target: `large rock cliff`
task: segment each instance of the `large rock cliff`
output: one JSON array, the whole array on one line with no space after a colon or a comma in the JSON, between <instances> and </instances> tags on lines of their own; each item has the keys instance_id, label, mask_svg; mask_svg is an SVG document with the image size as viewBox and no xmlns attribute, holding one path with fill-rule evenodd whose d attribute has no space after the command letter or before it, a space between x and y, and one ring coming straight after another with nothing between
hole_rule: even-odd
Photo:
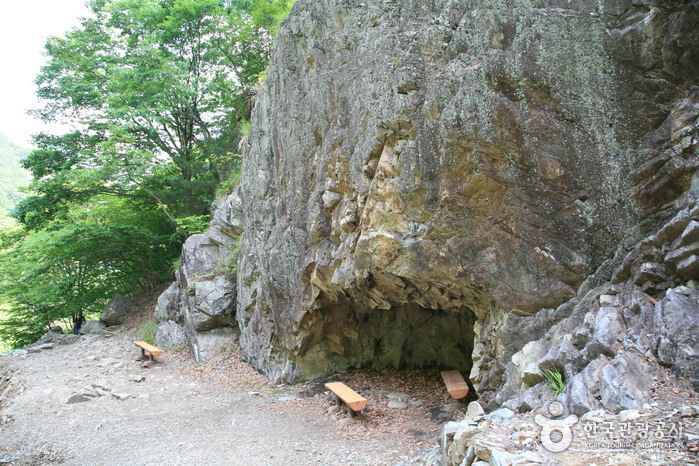
<instances>
[{"instance_id":1,"label":"large rock cliff","mask_svg":"<svg viewBox=\"0 0 699 466\"><path fill-rule=\"evenodd\" d=\"M213 243L218 254L230 248L231 237L242 228L244 237L237 264L237 321L243 353L254 366L276 379L311 378L357 367L456 368L466 372L484 404L508 402L516 409L532 409L544 369L561 370L568 381L568 408L577 412L600 405L616 410L640 402L653 360L672 367L699 385L697 328L699 299L692 280L699 274L698 186L694 176L697 167L699 46L697 2L526 0L515 2L475 0L299 0L280 31L264 88L257 99L240 188L227 200L229 213L203 239L229 237Z\"/></svg>"}]
</instances>

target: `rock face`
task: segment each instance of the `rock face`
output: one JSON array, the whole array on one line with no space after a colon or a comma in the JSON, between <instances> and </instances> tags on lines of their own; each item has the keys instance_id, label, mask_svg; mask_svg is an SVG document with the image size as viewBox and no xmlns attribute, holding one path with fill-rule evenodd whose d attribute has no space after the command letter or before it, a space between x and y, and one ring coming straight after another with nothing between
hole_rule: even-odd
<instances>
[{"instance_id":1,"label":"rock face","mask_svg":"<svg viewBox=\"0 0 699 466\"><path fill-rule=\"evenodd\" d=\"M696 167L697 61L696 6L679 2L671 7L627 1L521 3L460 1L371 1L360 4L338 0L299 2L280 32L265 87L257 101L240 191L244 221L244 241L238 264L238 321L244 353L255 366L274 378L305 378L355 367L438 367L471 370L471 380L486 404L506 387L508 398L543 380L537 363L508 370L512 356L575 311L580 323L598 295L587 295L615 271L610 260L660 228L693 198L692 177ZM619 273L628 273L639 293L657 293L695 274L692 244L692 231L677 244L668 264L643 249ZM587 337L588 359L616 356L618 333L625 329L623 309L598 303L587 334L537 346L553 365L558 350L575 348Z\"/></svg>"},{"instance_id":2,"label":"rock face","mask_svg":"<svg viewBox=\"0 0 699 466\"><path fill-rule=\"evenodd\" d=\"M239 232L236 207L240 202L234 195L215 206L210 231L192 236L184 243L180 266L176 273L177 281L159 296L155 314L158 325L155 338L156 345L166 347L188 343L195 360L202 362L215 353L219 347L237 336L235 317L236 295L235 261L237 257L236 251Z\"/></svg>"},{"instance_id":3,"label":"rock face","mask_svg":"<svg viewBox=\"0 0 699 466\"><path fill-rule=\"evenodd\" d=\"M699 183L695 176L699 135L699 36L694 25L699 21L697 2L527 0L519 2L460 0L370 0L366 2L318 0L298 2L280 30L265 85L256 102L240 187L223 202L207 234L188 240L177 285L159 311L163 319L178 323L192 342L215 325L231 328L232 308L218 313L216 303L237 301L236 320L244 355L256 367L275 379L309 378L357 367L442 368L466 371L485 408L506 402L514 411L537 408L547 369L565 376L566 390L560 397L567 409L577 413L602 406L615 411L639 407L656 360L697 382L697 294L692 280L699 278ZM229 275L207 275L232 249L231 238L242 229L244 238L237 261L237 298Z\"/></svg>"}]
</instances>

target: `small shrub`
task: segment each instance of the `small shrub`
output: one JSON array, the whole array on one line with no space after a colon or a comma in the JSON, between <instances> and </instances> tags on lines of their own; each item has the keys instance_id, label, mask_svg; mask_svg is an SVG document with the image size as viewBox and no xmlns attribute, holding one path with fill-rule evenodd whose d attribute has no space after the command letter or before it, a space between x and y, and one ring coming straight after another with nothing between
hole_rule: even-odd
<instances>
[{"instance_id":1,"label":"small shrub","mask_svg":"<svg viewBox=\"0 0 699 466\"><path fill-rule=\"evenodd\" d=\"M180 269L181 263L181 258L179 255L172 263L170 268L170 272L172 276L173 275Z\"/></svg>"},{"instance_id":2,"label":"small shrub","mask_svg":"<svg viewBox=\"0 0 699 466\"><path fill-rule=\"evenodd\" d=\"M243 119L239 121L238 130L241 137L238 144L238 151L242 153L248 144L249 140L249 135L251 124L249 120Z\"/></svg>"},{"instance_id":3,"label":"small shrub","mask_svg":"<svg viewBox=\"0 0 699 466\"><path fill-rule=\"evenodd\" d=\"M241 179L241 172L238 168L234 170L231 170L225 180L220 183L216 190L216 197L226 195L234 191L239 184ZM239 155L235 155L236 157L240 157Z\"/></svg>"},{"instance_id":4,"label":"small shrub","mask_svg":"<svg viewBox=\"0 0 699 466\"><path fill-rule=\"evenodd\" d=\"M146 322L139 328L138 333L140 339L150 344L154 344L155 337L156 331L156 325L155 321L151 320Z\"/></svg>"}]
</instances>

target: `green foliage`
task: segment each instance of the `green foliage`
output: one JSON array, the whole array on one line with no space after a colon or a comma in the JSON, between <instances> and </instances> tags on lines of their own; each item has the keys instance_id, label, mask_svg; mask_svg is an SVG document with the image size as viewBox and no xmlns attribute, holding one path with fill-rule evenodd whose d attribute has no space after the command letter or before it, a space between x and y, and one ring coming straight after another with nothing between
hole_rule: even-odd
<instances>
[{"instance_id":1,"label":"green foliage","mask_svg":"<svg viewBox=\"0 0 699 466\"><path fill-rule=\"evenodd\" d=\"M18 227L0 235L0 301L6 303L8 318L0 326L0 336L14 346L21 346L33 341L54 323L78 313L86 314L100 312L110 297L118 293L127 293L150 288L167 278L168 267L179 251L178 244L168 242L170 237L167 219L156 207L145 205L134 205L132 200L104 196L92 199L90 206L73 206L62 221L54 221L46 228L32 233Z\"/></svg>"},{"instance_id":2,"label":"green foliage","mask_svg":"<svg viewBox=\"0 0 699 466\"><path fill-rule=\"evenodd\" d=\"M201 215L199 216L194 216L184 217L176 219L178 225L180 229L184 232L186 236L190 236L194 234L201 233L208 229L209 215Z\"/></svg>"},{"instance_id":3,"label":"green foliage","mask_svg":"<svg viewBox=\"0 0 699 466\"><path fill-rule=\"evenodd\" d=\"M269 0L257 0L250 2L249 10L253 18L253 22L259 27L268 29L273 35L277 32L282 21L289 13L296 0L279 1Z\"/></svg>"},{"instance_id":4,"label":"green foliage","mask_svg":"<svg viewBox=\"0 0 699 466\"><path fill-rule=\"evenodd\" d=\"M133 294L168 278L185 237L205 230L217 185L228 192L239 180L240 157L233 152L250 127L237 121L248 121L253 103L249 98L260 83L272 49L274 32L294 1L285 0L89 0L91 15L63 37L50 37L45 46L47 62L36 79L42 107L34 112L37 117L74 128L63 134L34 136L35 150L21 161L23 166L32 173L31 194L19 203L14 214L23 227L3 229L0 235L0 300L8 317L0 323L0 336L14 346L32 342L55 322L68 321L73 314L99 312L110 297L117 293Z\"/></svg>"},{"instance_id":5,"label":"green foliage","mask_svg":"<svg viewBox=\"0 0 699 466\"><path fill-rule=\"evenodd\" d=\"M226 263L224 266L227 272L233 274L237 273L237 266L238 258L243 241L242 233L236 240L233 244L228 256L226 258Z\"/></svg>"},{"instance_id":6,"label":"green foliage","mask_svg":"<svg viewBox=\"0 0 699 466\"><path fill-rule=\"evenodd\" d=\"M242 136L235 128L237 120L251 112L247 98L266 68L272 44L272 17L288 10L288 1L233 2L225 9L219 0L106 0L91 2L93 16L62 38L53 37L46 44L48 63L37 77L38 93L45 105L34 113L44 120L79 123L82 130L57 136L37 135L35 142L38 149L23 162L34 176L33 190L37 193L20 206L18 218L31 229L41 228L74 201L81 202L96 194L138 197L158 205L168 216L175 229L187 230L176 219L208 215L216 185L221 182L238 162L230 153Z\"/></svg>"},{"instance_id":7,"label":"green foliage","mask_svg":"<svg viewBox=\"0 0 699 466\"><path fill-rule=\"evenodd\" d=\"M150 344L154 344L156 331L157 327L155 321L151 320L144 323L138 330L138 335L141 340L146 342Z\"/></svg>"},{"instance_id":8,"label":"green foliage","mask_svg":"<svg viewBox=\"0 0 699 466\"><path fill-rule=\"evenodd\" d=\"M231 193L239 185L241 178L241 173L238 169L230 172L228 176L217 188L216 193L217 197Z\"/></svg>"},{"instance_id":9,"label":"green foliage","mask_svg":"<svg viewBox=\"0 0 699 466\"><path fill-rule=\"evenodd\" d=\"M21 159L27 155L28 151L10 142L8 138L0 133L0 213L6 214L10 212L15 205L25 197L25 194L20 191L20 188L29 184L30 178L29 174L21 168L20 163Z\"/></svg>"},{"instance_id":10,"label":"green foliage","mask_svg":"<svg viewBox=\"0 0 699 466\"><path fill-rule=\"evenodd\" d=\"M553 370L543 369L542 372L544 376L547 380L548 384L554 391L556 396L563 392L566 386L564 380L563 375L558 368L554 368Z\"/></svg>"}]
</instances>

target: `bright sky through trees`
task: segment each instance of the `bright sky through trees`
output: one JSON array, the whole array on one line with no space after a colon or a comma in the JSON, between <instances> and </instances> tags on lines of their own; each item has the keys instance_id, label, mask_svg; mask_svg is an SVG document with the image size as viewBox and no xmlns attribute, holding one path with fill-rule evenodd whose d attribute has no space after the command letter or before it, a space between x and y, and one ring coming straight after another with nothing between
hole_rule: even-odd
<instances>
[{"instance_id":1,"label":"bright sky through trees","mask_svg":"<svg viewBox=\"0 0 699 466\"><path fill-rule=\"evenodd\" d=\"M42 53L48 35L62 35L73 27L78 25L78 18L87 14L83 0L0 0L2 11L0 15L0 90L0 133L4 133L12 142L26 147L30 145L30 136L47 128L40 121L26 114L28 110L40 107L35 96L36 87L33 81L45 60Z\"/></svg>"}]
</instances>

